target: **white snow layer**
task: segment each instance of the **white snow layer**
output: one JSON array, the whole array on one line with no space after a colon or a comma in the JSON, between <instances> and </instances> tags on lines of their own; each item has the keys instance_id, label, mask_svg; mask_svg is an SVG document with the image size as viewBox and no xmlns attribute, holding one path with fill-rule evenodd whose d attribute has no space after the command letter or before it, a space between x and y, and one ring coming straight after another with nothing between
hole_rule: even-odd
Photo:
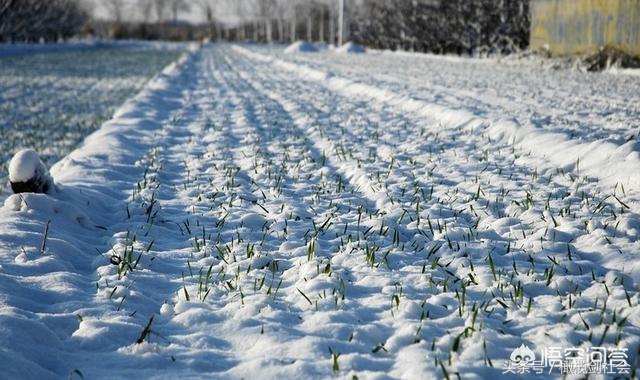
<instances>
[{"instance_id":1,"label":"white snow layer","mask_svg":"<svg viewBox=\"0 0 640 380\"><path fill-rule=\"evenodd\" d=\"M353 42L350 41L333 50L335 53L344 54L361 54L366 53L366 49L363 47Z\"/></svg>"},{"instance_id":2,"label":"white snow layer","mask_svg":"<svg viewBox=\"0 0 640 380\"><path fill-rule=\"evenodd\" d=\"M309 42L303 41L296 41L285 48L284 51L286 54L303 53L314 53L320 50L313 44Z\"/></svg>"},{"instance_id":3,"label":"white snow layer","mask_svg":"<svg viewBox=\"0 0 640 380\"><path fill-rule=\"evenodd\" d=\"M485 130L492 138L519 146L530 154L538 157L560 168L579 166L581 173L597 178L610 186L621 185L640 189L640 151L635 140L619 145L605 141L597 141L585 143L564 134L530 126L524 126L512 119L487 120L465 109L452 109L436 104L415 99L410 96L367 84L358 82L307 66L289 62L250 51L235 45L236 50L255 59L271 63L276 67L297 74L300 79L312 80L322 82L324 86L348 97L356 97L366 100L375 100L392 106L400 112L409 112L435 120L446 125L474 129L482 125L486 126Z\"/></svg>"},{"instance_id":4,"label":"white snow layer","mask_svg":"<svg viewBox=\"0 0 640 380\"><path fill-rule=\"evenodd\" d=\"M373 78L345 77L339 62L324 63L322 54L280 60L260 50L211 45L185 56L158 76L77 149L50 169L60 188L54 195L28 194L9 196L0 212L0 371L2 377L28 379L76 377L93 378L383 378L489 378L502 375L502 363L522 343L537 351L546 347L626 347L632 363L640 344L640 259L640 193L634 144L577 141L551 129L530 129L519 122L481 116L464 102L456 109L384 86L375 79L402 75L399 71L374 69L381 58L373 54L345 56L349 67L360 58ZM444 89L427 91L441 101L452 97ZM620 101L620 113L633 112L633 106ZM534 372L516 378L540 378Z\"/></svg>"},{"instance_id":5,"label":"white snow layer","mask_svg":"<svg viewBox=\"0 0 640 380\"><path fill-rule=\"evenodd\" d=\"M12 158L9 165L9 178L11 182L25 182L31 179L43 176L48 175L48 171L40 159L38 153L30 149L24 149L17 152Z\"/></svg>"}]
</instances>

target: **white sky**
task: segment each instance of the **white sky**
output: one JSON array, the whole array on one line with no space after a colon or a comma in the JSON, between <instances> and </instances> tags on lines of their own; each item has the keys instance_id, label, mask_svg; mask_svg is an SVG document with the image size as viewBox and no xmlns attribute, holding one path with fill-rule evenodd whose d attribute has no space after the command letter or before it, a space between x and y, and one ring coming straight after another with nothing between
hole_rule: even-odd
<instances>
[{"instance_id":1,"label":"white sky","mask_svg":"<svg viewBox=\"0 0 640 380\"><path fill-rule=\"evenodd\" d=\"M242 19L236 14L235 10L238 0L215 0L215 16L217 20L226 24L235 24ZM206 21L206 16L202 11L197 0L185 0L189 5L189 10L180 12L178 18L182 21L187 21L193 23L202 23ZM109 0L80 0L87 4L88 9L92 11L93 16L99 19L112 19L109 10L108 5ZM140 20L141 14L139 9L138 0L119 0L125 2L125 10L123 13L125 17L125 21L133 21ZM358 6L365 0L346 0L352 5ZM333 2L337 7L338 0L315 0L326 3ZM167 18L171 11L167 10ZM155 22L155 16L151 19ZM285 0L289 2L295 0ZM166 2L170 4L170 0Z\"/></svg>"},{"instance_id":2,"label":"white sky","mask_svg":"<svg viewBox=\"0 0 640 380\"><path fill-rule=\"evenodd\" d=\"M180 11L178 18L179 20L186 21L193 23L202 23L206 21L206 17L202 12L196 1L192 0L185 0L189 5L189 11ZM87 5L93 16L99 19L111 19L106 0L83 0ZM123 13L126 21L133 21L140 20L140 13L136 0L123 0L125 3L125 9ZM222 9L217 10L216 17L221 21L228 23L232 23L237 22L238 18L231 12L225 9L222 0L219 7ZM167 10L167 17L171 11ZM155 17L151 18L155 21Z\"/></svg>"}]
</instances>

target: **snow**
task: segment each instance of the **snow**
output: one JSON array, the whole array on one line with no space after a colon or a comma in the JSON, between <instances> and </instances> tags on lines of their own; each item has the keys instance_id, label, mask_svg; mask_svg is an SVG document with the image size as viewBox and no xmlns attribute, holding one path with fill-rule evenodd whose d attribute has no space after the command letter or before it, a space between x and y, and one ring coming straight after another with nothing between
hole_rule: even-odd
<instances>
[{"instance_id":1,"label":"snow","mask_svg":"<svg viewBox=\"0 0 640 380\"><path fill-rule=\"evenodd\" d=\"M38 153L30 149L24 149L17 152L10 161L9 168L9 179L15 192L27 191L40 192L47 192L54 187L47 168L40 159Z\"/></svg>"},{"instance_id":2,"label":"snow","mask_svg":"<svg viewBox=\"0 0 640 380\"><path fill-rule=\"evenodd\" d=\"M313 44L305 41L296 41L284 49L284 53L288 54L303 53L314 53L319 51L319 48Z\"/></svg>"},{"instance_id":3,"label":"snow","mask_svg":"<svg viewBox=\"0 0 640 380\"><path fill-rule=\"evenodd\" d=\"M39 157L38 153L30 149L24 149L17 152L13 157L9 165L9 179L13 182L25 182L31 179L46 173L47 171Z\"/></svg>"},{"instance_id":4,"label":"snow","mask_svg":"<svg viewBox=\"0 0 640 380\"><path fill-rule=\"evenodd\" d=\"M615 75L623 75L636 76L636 77L640 76L640 69L636 68L624 68L612 67L607 70L607 72L612 74Z\"/></svg>"},{"instance_id":5,"label":"snow","mask_svg":"<svg viewBox=\"0 0 640 380\"><path fill-rule=\"evenodd\" d=\"M79 51L104 47L103 43L96 41L82 41L84 42L62 43L44 43L40 44L10 43L0 43L0 57L24 55L50 53L54 53Z\"/></svg>"},{"instance_id":6,"label":"snow","mask_svg":"<svg viewBox=\"0 0 640 380\"><path fill-rule=\"evenodd\" d=\"M77 149L50 168L58 189L55 193L10 195L0 210L0 369L7 378L61 378L78 371L86 378L243 378L259 376L263 378L440 378L447 375L481 379L502 375L502 363L519 347L581 346L626 347L632 364L640 343L640 261L637 254L640 235L640 189L636 138L629 139L638 116L636 79L603 74L585 76L558 72L524 78L523 70L492 63L377 53L341 55L328 51L310 55L286 55L280 49L215 44L192 50L161 73ZM562 88L552 87L559 77L580 96L567 100ZM590 113L606 97L608 115ZM533 125L531 119L551 121ZM534 373L517 377L536 379Z\"/></svg>"},{"instance_id":7,"label":"snow","mask_svg":"<svg viewBox=\"0 0 640 380\"><path fill-rule=\"evenodd\" d=\"M141 90L148 81L168 64L177 59L182 52L177 48L185 44L133 42L104 43L99 48L89 47L87 43L65 44L10 45L21 57L0 57L0 205L11 192L7 178L9 161L18 149L29 148L36 150L45 164L49 166L58 161L78 146L86 136L100 127L104 121L109 120L118 106ZM39 54L51 47L52 54Z\"/></svg>"},{"instance_id":8,"label":"snow","mask_svg":"<svg viewBox=\"0 0 640 380\"><path fill-rule=\"evenodd\" d=\"M361 54L366 53L366 49L363 47L355 43L350 41L337 48L333 50L335 53L342 54Z\"/></svg>"},{"instance_id":9,"label":"snow","mask_svg":"<svg viewBox=\"0 0 640 380\"><path fill-rule=\"evenodd\" d=\"M35 54L73 52L99 49L116 48L147 49L184 49L184 43L154 42L131 40L93 40L89 39L69 42L31 44L33 43L0 43L0 58L11 56L19 56Z\"/></svg>"},{"instance_id":10,"label":"snow","mask_svg":"<svg viewBox=\"0 0 640 380\"><path fill-rule=\"evenodd\" d=\"M607 135L595 141L588 135L591 131L600 134L616 127L609 121L598 132L593 124L585 123L588 129L576 138L575 134L581 133L582 124L568 132L549 129L530 124L530 120L523 120L481 117L467 109L444 107L434 102L426 101L407 93L406 88L394 90L342 77L330 71L323 71L310 66L274 59L272 64L296 73L301 78L308 78L323 82L332 89L348 96L357 96L363 99L380 101L392 105L402 112L411 112L435 119L446 124L466 125L472 129L479 125L488 125L487 131L492 138L515 144L534 147L529 153L553 164L558 167L565 167L580 164L583 173L598 178L611 186L618 184L636 187L640 185L640 155L635 140L622 144L610 141L614 137L620 142L620 137ZM634 110L627 119L619 123L625 129L617 131L625 140L629 140L631 134L637 134L637 120L632 116L640 114L640 111ZM413 59L430 59L436 62L444 59L452 64L457 61L444 58L410 54ZM574 124L573 116L567 116L563 122ZM484 98L483 102L491 104L491 98ZM475 64L483 61L476 59L469 59ZM405 56L402 52L395 57ZM350 67L359 67L359 65L350 65Z\"/></svg>"}]
</instances>

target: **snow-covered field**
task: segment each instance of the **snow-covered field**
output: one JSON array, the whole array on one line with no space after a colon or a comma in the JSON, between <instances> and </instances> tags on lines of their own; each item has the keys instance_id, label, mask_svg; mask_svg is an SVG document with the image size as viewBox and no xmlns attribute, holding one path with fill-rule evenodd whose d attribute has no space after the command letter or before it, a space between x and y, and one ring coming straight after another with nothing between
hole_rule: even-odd
<instances>
[{"instance_id":1,"label":"snow-covered field","mask_svg":"<svg viewBox=\"0 0 640 380\"><path fill-rule=\"evenodd\" d=\"M300 54L251 46L214 45L190 52L152 81L77 149L50 168L58 187L51 195L27 194L9 196L0 212L0 373L7 378L312 378L486 378L503 376L504 361L522 344L538 352L549 347L627 349L627 378L636 366L640 341L640 157L637 143L640 77L556 71L502 65L498 62L382 53L346 54L330 51ZM504 375L513 378L551 377L531 373Z\"/></svg>"},{"instance_id":2,"label":"snow-covered field","mask_svg":"<svg viewBox=\"0 0 640 380\"><path fill-rule=\"evenodd\" d=\"M11 155L21 147L27 146L38 150L46 162L53 164L71 151L89 134L97 129L104 121L109 119L117 107L140 90L149 79L178 57L184 46L168 44L127 43L89 43L38 45L0 45L0 199L6 199L6 168Z\"/></svg>"}]
</instances>

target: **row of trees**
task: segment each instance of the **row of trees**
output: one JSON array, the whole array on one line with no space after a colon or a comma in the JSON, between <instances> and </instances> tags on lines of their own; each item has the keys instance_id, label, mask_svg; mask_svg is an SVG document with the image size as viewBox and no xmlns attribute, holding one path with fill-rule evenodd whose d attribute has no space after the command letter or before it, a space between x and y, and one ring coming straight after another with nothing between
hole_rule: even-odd
<instances>
[{"instance_id":1,"label":"row of trees","mask_svg":"<svg viewBox=\"0 0 640 380\"><path fill-rule=\"evenodd\" d=\"M378 48L468 54L497 52L506 54L528 47L530 25L529 14L529 0L346 0L339 0L235 0L236 13L246 22L232 29L236 38L270 42L275 41L284 42L302 39L332 43L340 43L340 36L368 46ZM344 9L344 22L341 17L340 9Z\"/></svg>"},{"instance_id":2,"label":"row of trees","mask_svg":"<svg viewBox=\"0 0 640 380\"><path fill-rule=\"evenodd\" d=\"M508 53L528 47L530 26L529 9L529 0L397 0L392 2L384 0L367 0L361 6L356 8L350 25L353 38L361 43L379 48L466 54L495 52Z\"/></svg>"},{"instance_id":3,"label":"row of trees","mask_svg":"<svg viewBox=\"0 0 640 380\"><path fill-rule=\"evenodd\" d=\"M133 2L126 0L93 0L95 6L101 6L105 7L111 20L117 23L123 23L126 21L134 21L148 24L153 21L157 23L163 23L168 20L177 23L179 14L189 11L194 3L202 7L209 13L207 16L212 19L216 4L220 3L222 0L197 0L193 1L183 0L136 0Z\"/></svg>"},{"instance_id":4,"label":"row of trees","mask_svg":"<svg viewBox=\"0 0 640 380\"><path fill-rule=\"evenodd\" d=\"M194 25L187 23L179 22L179 15L191 11L194 4L201 6L207 18L207 24L214 25L214 6L222 0L121 0L86 0L93 1L93 9L103 7L107 14L109 21L94 21L87 28L90 33L101 37L124 38L157 39L187 40L212 35L214 31L204 31L201 25Z\"/></svg>"},{"instance_id":5,"label":"row of trees","mask_svg":"<svg viewBox=\"0 0 640 380\"><path fill-rule=\"evenodd\" d=\"M235 2L235 12L241 19L249 21L233 28L233 34L239 39L249 38L257 41L274 42L291 42L302 39L332 43L340 43L341 35L346 34L346 29L343 33L340 15L345 8L343 0L240 0Z\"/></svg>"},{"instance_id":6,"label":"row of trees","mask_svg":"<svg viewBox=\"0 0 640 380\"><path fill-rule=\"evenodd\" d=\"M0 41L18 41L33 42L42 40L51 41L67 38L78 34L89 18L88 12L82 7L78 0L0 0Z\"/></svg>"},{"instance_id":7,"label":"row of trees","mask_svg":"<svg viewBox=\"0 0 640 380\"><path fill-rule=\"evenodd\" d=\"M88 14L79 1L90 9L100 7L107 13L109 21L93 21L84 31L95 35L128 38L188 39L207 36L215 40L252 40L262 42L290 42L300 39L338 44L344 39L350 39L367 46L378 48L467 54L487 52L509 53L527 47L529 36L529 0L272 0L0 0L0 40L51 40L68 37L79 32L87 22ZM195 26L178 20L187 14L200 16L201 25Z\"/></svg>"},{"instance_id":8,"label":"row of trees","mask_svg":"<svg viewBox=\"0 0 640 380\"><path fill-rule=\"evenodd\" d=\"M116 35L124 30L131 32L139 31L142 24L149 30L157 30L160 24L165 31L184 29L185 25L179 22L179 16L188 13L200 15L209 37L213 39L238 40L252 40L264 42L285 42L305 39L318 41L337 42L340 34L339 11L342 0L167 0L138 0L134 2L123 0L105 0L101 5L105 7L113 24L112 35ZM201 33L202 29L194 27L197 31ZM125 17L132 14L136 17Z\"/></svg>"}]
</instances>

